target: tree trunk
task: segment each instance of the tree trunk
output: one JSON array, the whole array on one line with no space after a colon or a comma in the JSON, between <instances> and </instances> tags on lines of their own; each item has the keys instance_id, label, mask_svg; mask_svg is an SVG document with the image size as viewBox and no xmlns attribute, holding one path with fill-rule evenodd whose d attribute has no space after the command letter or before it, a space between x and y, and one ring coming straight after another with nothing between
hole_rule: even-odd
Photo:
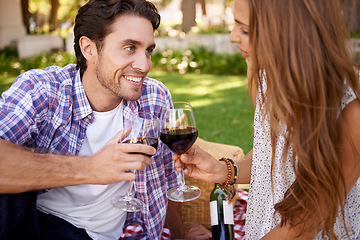
<instances>
[{"instance_id":1,"label":"tree trunk","mask_svg":"<svg viewBox=\"0 0 360 240\"><path fill-rule=\"evenodd\" d=\"M23 23L26 29L26 33L29 34L30 30L29 24L30 14L28 7L29 7L29 0L21 0L21 4L22 16Z\"/></svg>"},{"instance_id":2,"label":"tree trunk","mask_svg":"<svg viewBox=\"0 0 360 240\"><path fill-rule=\"evenodd\" d=\"M204 0L199 0L200 4L201 4L202 14L204 16L208 15L207 14L206 7L206 1Z\"/></svg>"},{"instance_id":3,"label":"tree trunk","mask_svg":"<svg viewBox=\"0 0 360 240\"><path fill-rule=\"evenodd\" d=\"M360 31L360 1L358 0L345 0L344 3L344 16L345 22L350 33L351 32Z\"/></svg>"},{"instance_id":4,"label":"tree trunk","mask_svg":"<svg viewBox=\"0 0 360 240\"><path fill-rule=\"evenodd\" d=\"M187 32L194 26L196 25L195 16L196 18L196 0L182 0L181 8L183 16L182 21L182 31Z\"/></svg>"},{"instance_id":5,"label":"tree trunk","mask_svg":"<svg viewBox=\"0 0 360 240\"><path fill-rule=\"evenodd\" d=\"M51 0L51 7L52 5L50 16L50 31L54 31L58 28L57 11L58 13L59 4L59 0Z\"/></svg>"}]
</instances>

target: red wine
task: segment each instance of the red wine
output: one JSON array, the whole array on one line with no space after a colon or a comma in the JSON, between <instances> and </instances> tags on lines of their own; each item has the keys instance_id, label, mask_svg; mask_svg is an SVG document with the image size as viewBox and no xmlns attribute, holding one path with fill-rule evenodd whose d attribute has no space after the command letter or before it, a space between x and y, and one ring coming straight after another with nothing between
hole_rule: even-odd
<instances>
[{"instance_id":1,"label":"red wine","mask_svg":"<svg viewBox=\"0 0 360 240\"><path fill-rule=\"evenodd\" d=\"M123 142L125 143L129 143L136 144L136 143L141 144L149 145L153 147L157 150L158 146L158 139L153 137L148 137L144 138L137 138L129 139ZM152 155L144 154L145 155L151 157L152 157Z\"/></svg>"},{"instance_id":2,"label":"red wine","mask_svg":"<svg viewBox=\"0 0 360 240\"><path fill-rule=\"evenodd\" d=\"M161 141L167 145L172 151L176 153L181 154L185 153L193 144L198 136L198 132L196 127L186 127L184 128L170 128L162 129L161 132L160 137Z\"/></svg>"}]
</instances>

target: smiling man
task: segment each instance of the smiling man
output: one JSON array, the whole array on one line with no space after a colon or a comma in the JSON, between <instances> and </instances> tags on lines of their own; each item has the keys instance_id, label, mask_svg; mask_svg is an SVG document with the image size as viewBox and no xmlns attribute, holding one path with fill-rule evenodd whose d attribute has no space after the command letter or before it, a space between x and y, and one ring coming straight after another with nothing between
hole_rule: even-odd
<instances>
[{"instance_id":1,"label":"smiling man","mask_svg":"<svg viewBox=\"0 0 360 240\"><path fill-rule=\"evenodd\" d=\"M151 68L151 55L155 47L153 31L160 25L160 17L154 5L144 0L91 0L79 10L74 26L76 65L71 64L61 68L54 66L43 69L34 69L20 75L8 91L4 92L0 101L0 206L0 239L118 239L127 224L136 224L142 226L144 230L136 239L159 239L163 228L167 207L166 190L178 184L178 176L173 167L170 150L161 142L153 159L144 155L153 155L156 149L145 145L120 143L123 124L133 112L139 115L149 113L160 117L164 110L172 104L170 92L162 83L146 77ZM136 197L145 202L146 208L141 212L134 214L124 212L112 206L110 202L115 196L126 194L132 180L136 180ZM138 170L136 174L129 172L130 168Z\"/></svg>"}]
</instances>

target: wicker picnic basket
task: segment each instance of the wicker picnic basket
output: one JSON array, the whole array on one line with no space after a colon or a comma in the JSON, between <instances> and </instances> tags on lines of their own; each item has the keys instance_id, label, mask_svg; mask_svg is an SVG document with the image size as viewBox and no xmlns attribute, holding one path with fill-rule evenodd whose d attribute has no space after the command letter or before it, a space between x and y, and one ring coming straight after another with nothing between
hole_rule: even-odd
<instances>
[{"instance_id":1,"label":"wicker picnic basket","mask_svg":"<svg viewBox=\"0 0 360 240\"><path fill-rule=\"evenodd\" d=\"M210 213L210 205L209 201L211 192L214 187L214 183L210 183L204 182L187 176L185 177L187 185L193 185L199 187L201 190L201 196L197 199L192 201L181 203L182 211L182 218L184 224L194 224L196 223L204 225L207 228L211 228ZM227 157L236 160L244 157L243 151L240 147L236 146L217 143L211 142L206 141L200 138L198 138L195 144L196 144L201 148L205 150L218 160L222 157Z\"/></svg>"}]
</instances>

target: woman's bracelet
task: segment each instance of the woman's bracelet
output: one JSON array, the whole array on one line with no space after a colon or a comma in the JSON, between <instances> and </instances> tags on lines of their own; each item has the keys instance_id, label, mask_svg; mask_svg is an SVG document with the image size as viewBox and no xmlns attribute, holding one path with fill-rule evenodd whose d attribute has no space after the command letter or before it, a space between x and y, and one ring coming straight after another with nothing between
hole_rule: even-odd
<instances>
[{"instance_id":1,"label":"woman's bracelet","mask_svg":"<svg viewBox=\"0 0 360 240\"><path fill-rule=\"evenodd\" d=\"M224 188L228 187L230 181L232 177L232 173L231 162L226 158L222 158L220 159L219 160L219 161L223 161L227 164L228 174L227 181L226 179L225 183L221 184L223 183L218 183L218 185L220 188Z\"/></svg>"},{"instance_id":2,"label":"woman's bracelet","mask_svg":"<svg viewBox=\"0 0 360 240\"><path fill-rule=\"evenodd\" d=\"M224 188L228 187L230 185L234 185L236 182L238 175L238 168L236 162L229 158L222 158L218 160L220 161L224 161L227 164L228 174L227 180L223 184L219 183L218 184L219 187ZM234 171L234 178L233 182L230 183L230 179L231 180L233 176L232 174L232 170L231 165L233 165Z\"/></svg>"},{"instance_id":3,"label":"woman's bracelet","mask_svg":"<svg viewBox=\"0 0 360 240\"><path fill-rule=\"evenodd\" d=\"M233 165L234 169L234 178L233 182L230 183L230 185L234 185L236 182L238 175L238 169L237 165L235 161L229 158L227 158L231 163Z\"/></svg>"}]
</instances>

